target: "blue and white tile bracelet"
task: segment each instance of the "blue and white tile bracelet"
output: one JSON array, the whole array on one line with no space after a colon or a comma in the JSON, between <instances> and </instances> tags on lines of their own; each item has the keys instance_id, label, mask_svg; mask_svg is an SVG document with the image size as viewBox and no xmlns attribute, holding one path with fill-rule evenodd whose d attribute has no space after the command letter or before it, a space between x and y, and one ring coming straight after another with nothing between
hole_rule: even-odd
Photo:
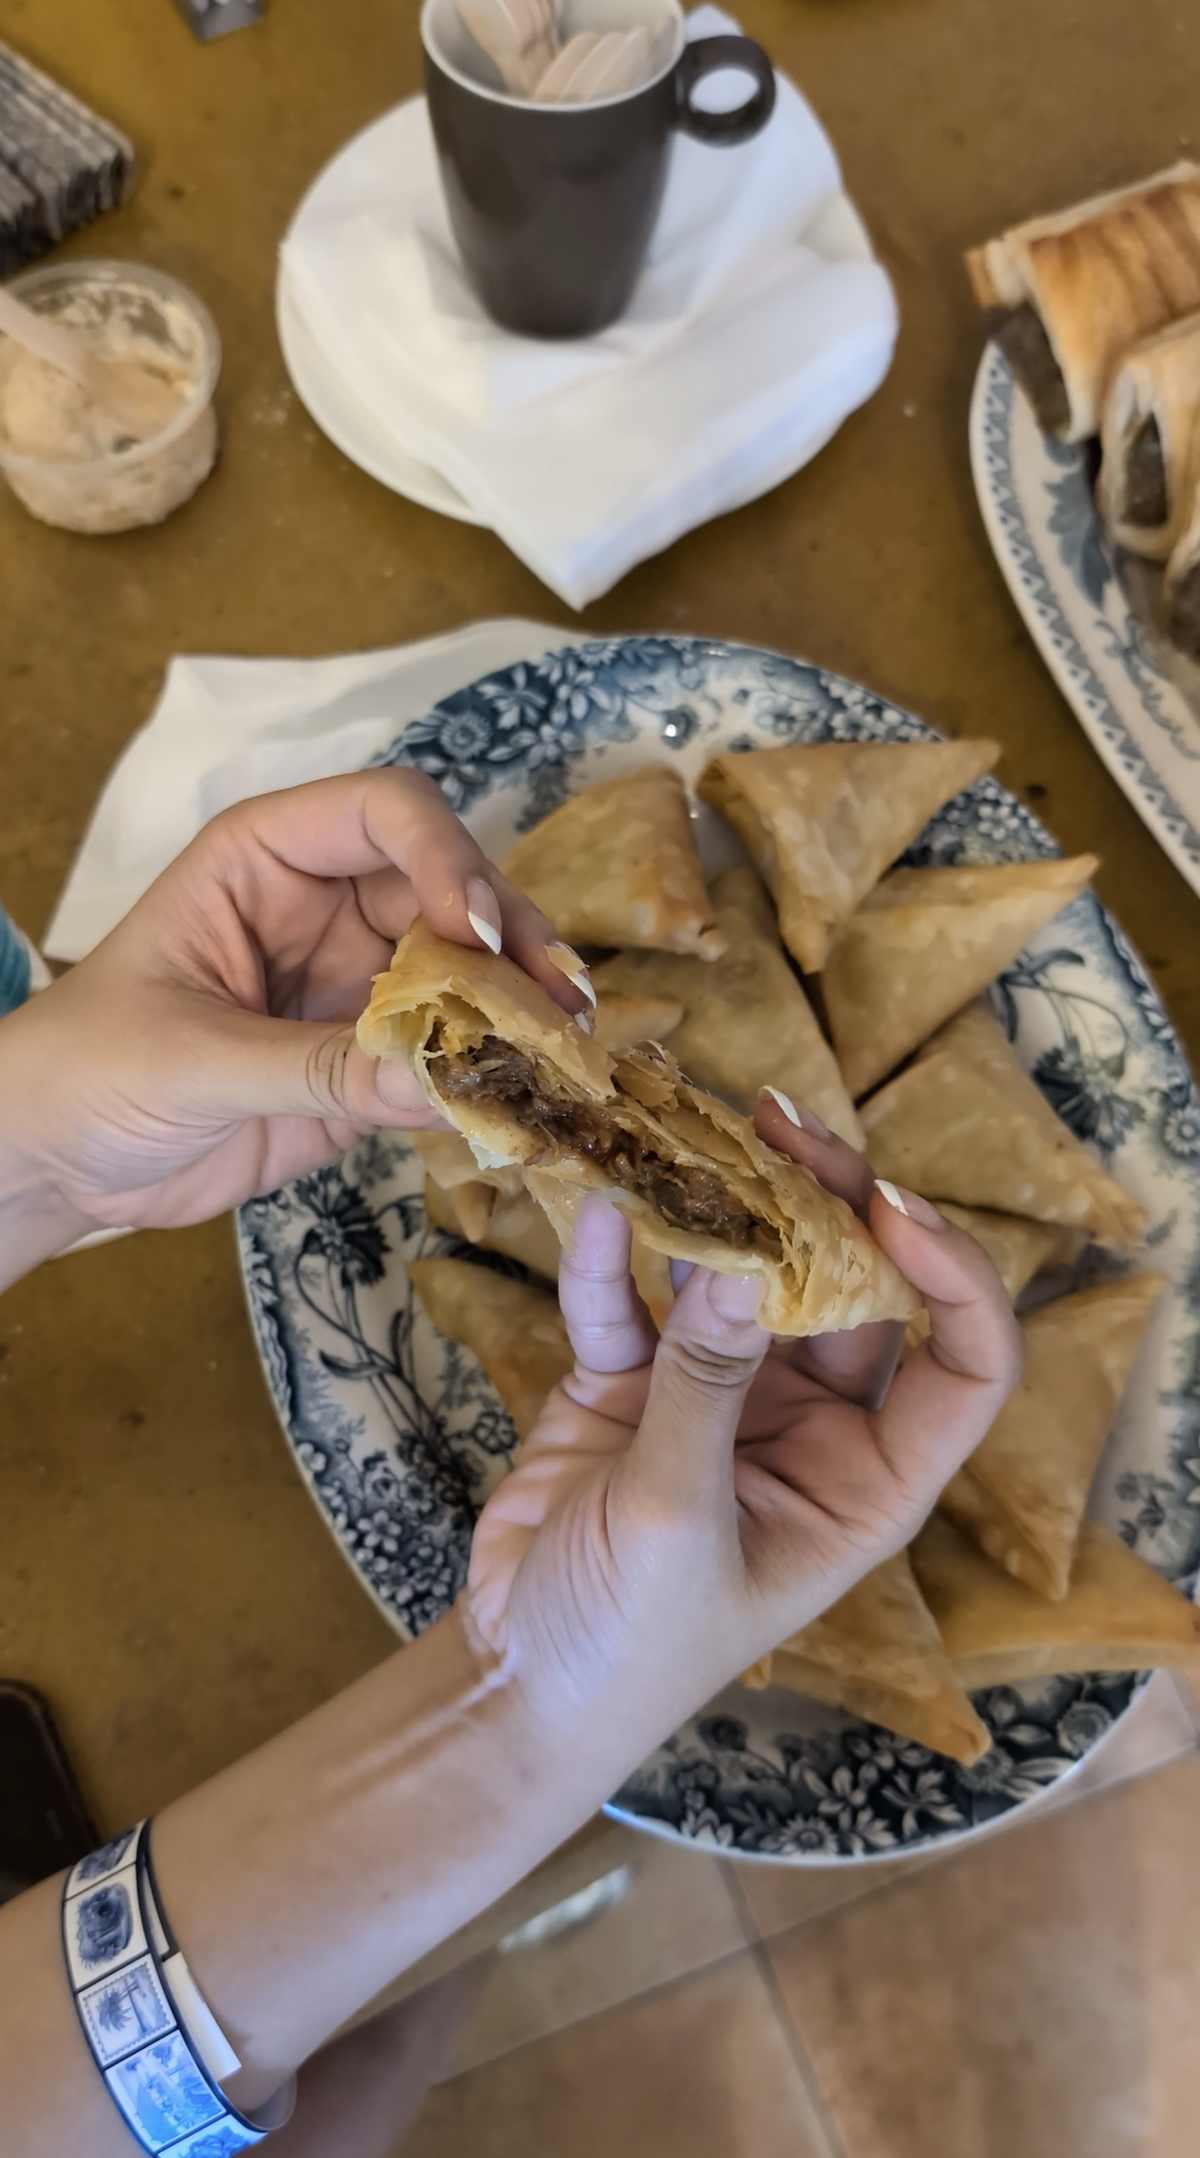
<instances>
[{"instance_id":1,"label":"blue and white tile bracelet","mask_svg":"<svg viewBox=\"0 0 1200 2158\"><path fill-rule=\"evenodd\" d=\"M69 1981L85 2039L112 2098L144 2152L177 2158L231 2158L261 2141L267 2131L232 2106L219 2086L240 2064L196 1987L159 1904L150 1850L150 1822L145 1822L77 1862L67 1877L62 1902L63 1943Z\"/></svg>"}]
</instances>

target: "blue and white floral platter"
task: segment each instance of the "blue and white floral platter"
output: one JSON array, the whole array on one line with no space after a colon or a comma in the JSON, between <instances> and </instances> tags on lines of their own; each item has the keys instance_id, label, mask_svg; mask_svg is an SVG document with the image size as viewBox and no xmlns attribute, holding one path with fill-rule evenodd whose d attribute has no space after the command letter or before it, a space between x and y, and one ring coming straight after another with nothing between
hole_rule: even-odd
<instances>
[{"instance_id":1,"label":"blue and white floral platter","mask_svg":"<svg viewBox=\"0 0 1200 2158\"><path fill-rule=\"evenodd\" d=\"M425 1224L420 1159L400 1136L374 1136L355 1145L337 1165L241 1209L239 1237L249 1303L268 1382L299 1466L340 1547L400 1634L416 1634L446 1610L464 1580L472 1522L510 1459L514 1431L474 1359L438 1336L413 1298L406 1263L419 1252L448 1250L495 1265ZM1120 931L1089 893L1062 914L998 984L997 1006L1021 1057L1059 1113L1151 1211L1150 1250L1141 1262L1169 1272L1175 1287L1158 1307L1096 1482L1092 1509L1170 1579L1192 1588L1200 1553L1200 1102L1164 1009ZM995 1688L977 1700L996 1742L972 1771L870 1725L776 1689L756 1694L732 1686L664 1744L612 1800L612 1811L632 1824L676 1839L800 1864L892 1856L981 1830L1050 1789L1099 1744L1140 1688L1133 1674ZM810 740L928 738L922 723L864 688L803 661L715 641L646 637L580 644L479 680L404 729L380 762L414 765L434 775L493 857L568 795L650 759L672 761L690 783L716 749ZM930 823L907 859L927 863L996 862L1055 853L1048 832L993 779L982 779ZM699 839L710 873L738 846L718 819L702 810ZM1122 1267L1092 1253L1078 1279Z\"/></svg>"},{"instance_id":2,"label":"blue and white floral platter","mask_svg":"<svg viewBox=\"0 0 1200 2158\"><path fill-rule=\"evenodd\" d=\"M970 452L974 482L987 534L1016 604L1056 681L1097 751L1182 875L1200 893L1200 672L1171 651L1153 622L1156 573L1129 558L1115 559L1095 507L1088 445L1066 445L1042 434L998 347L988 342L977 374L970 413Z\"/></svg>"}]
</instances>

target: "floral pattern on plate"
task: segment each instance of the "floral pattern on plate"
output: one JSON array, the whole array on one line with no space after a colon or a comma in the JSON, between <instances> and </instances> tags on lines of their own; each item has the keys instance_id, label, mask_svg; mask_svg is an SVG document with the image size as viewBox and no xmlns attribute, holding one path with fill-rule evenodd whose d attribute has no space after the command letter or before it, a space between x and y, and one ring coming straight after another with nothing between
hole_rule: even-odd
<instances>
[{"instance_id":1,"label":"floral pattern on plate","mask_svg":"<svg viewBox=\"0 0 1200 2158\"><path fill-rule=\"evenodd\" d=\"M406 1262L421 1251L444 1251L502 1268L425 1223L420 1159L401 1135L364 1138L337 1164L241 1209L238 1229L247 1294L266 1375L289 1443L338 1544L400 1634L416 1634L448 1608L464 1579L472 1522L509 1462L515 1434L490 1385L468 1353L440 1339L413 1298ZM1169 1578L1191 1587L1200 1559L1200 1101L1160 1000L1120 931L1089 893L1063 912L997 984L996 1007L1023 1062L1061 1115L1151 1210L1146 1261L1171 1275L1096 1478L1092 1510ZM1101 1741L1139 1689L1132 1673L997 1688L976 1698L995 1744L972 1771L854 1718L774 1689L755 1695L733 1686L661 1747L611 1802L620 1818L676 1839L798 1864L893 1854L979 1831L1053 1786ZM629 638L584 643L484 678L405 728L379 762L412 765L433 775L493 857L570 793L650 759L673 759L690 784L716 749L798 741L929 738L921 722L860 686L808 663L738 645L684 638ZM924 863L995 862L1055 853L1049 834L997 781L982 778L928 824L906 860ZM736 843L710 811L699 810L698 839L710 874L732 857ZM1128 1262L1093 1250L1062 1288L1124 1270Z\"/></svg>"}]
</instances>

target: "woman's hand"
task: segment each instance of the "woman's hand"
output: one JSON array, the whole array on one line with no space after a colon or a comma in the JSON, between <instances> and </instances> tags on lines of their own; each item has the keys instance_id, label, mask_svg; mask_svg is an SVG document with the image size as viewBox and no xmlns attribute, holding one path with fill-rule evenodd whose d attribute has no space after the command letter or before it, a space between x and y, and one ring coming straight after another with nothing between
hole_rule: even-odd
<instances>
[{"instance_id":1,"label":"woman's hand","mask_svg":"<svg viewBox=\"0 0 1200 2158\"><path fill-rule=\"evenodd\" d=\"M800 1130L770 1106L759 1113L761 1132L863 1206L878 1242L928 1301L932 1332L891 1381L900 1330L872 1327L775 1348L754 1321L760 1284L695 1268L685 1280L659 1342L628 1278L629 1228L618 1211L598 1196L581 1209L573 1257L563 1260L559 1294L577 1358L476 1528L464 1609L469 1624L552 1725L604 1729L609 1743L627 1726L631 1762L744 1668L815 1617L914 1535L946 1482L986 1433L1021 1371L1021 1337L1001 1284L978 1244L908 1193L901 1213L872 1182L864 1163L838 1141Z\"/></svg>"},{"instance_id":2,"label":"woman's hand","mask_svg":"<svg viewBox=\"0 0 1200 2158\"><path fill-rule=\"evenodd\" d=\"M430 1125L438 1120L405 1065L375 1063L357 1048L353 1025L396 942L421 910L445 937L467 944L500 944L570 1012L586 1008L585 999L547 952L572 963L545 918L490 865L431 780L413 771L383 769L308 785L238 804L208 825L108 938L69 974L0 1023L0 1243L6 1212L62 1217L61 1243L95 1224L164 1226L203 1219L328 1161L365 1128Z\"/></svg>"}]
</instances>

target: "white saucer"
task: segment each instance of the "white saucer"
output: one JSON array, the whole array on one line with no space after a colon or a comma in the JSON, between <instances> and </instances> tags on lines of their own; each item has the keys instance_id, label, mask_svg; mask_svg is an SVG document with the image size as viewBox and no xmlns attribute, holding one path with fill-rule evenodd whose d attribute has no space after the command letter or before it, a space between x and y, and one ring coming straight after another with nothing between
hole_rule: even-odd
<instances>
[{"instance_id":1,"label":"white saucer","mask_svg":"<svg viewBox=\"0 0 1200 2158\"><path fill-rule=\"evenodd\" d=\"M281 260L277 281L276 324L285 364L297 394L314 421L342 453L381 484L427 508L474 526L487 523L437 470L406 451L343 380L312 333L291 290L285 266Z\"/></svg>"}]
</instances>

